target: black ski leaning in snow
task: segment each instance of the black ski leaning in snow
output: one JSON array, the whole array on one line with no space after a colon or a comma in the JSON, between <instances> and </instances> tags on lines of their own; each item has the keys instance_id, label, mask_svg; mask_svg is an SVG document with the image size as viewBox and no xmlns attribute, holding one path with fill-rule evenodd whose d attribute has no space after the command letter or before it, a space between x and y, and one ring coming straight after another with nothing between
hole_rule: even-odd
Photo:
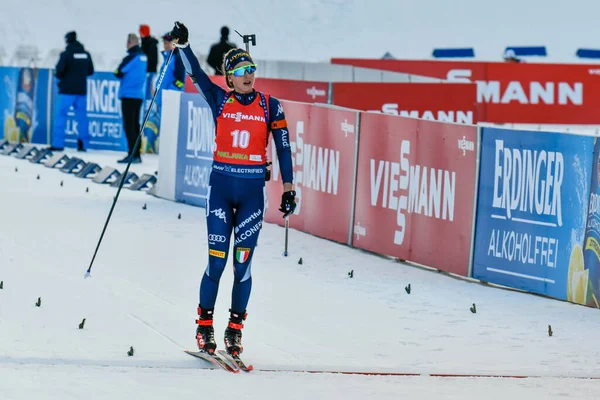
<instances>
[{"instance_id":1,"label":"black ski leaning in snow","mask_svg":"<svg viewBox=\"0 0 600 400\"><path fill-rule=\"evenodd\" d=\"M238 370L242 370L246 372L250 372L254 369L252 365L247 366L239 356L240 355L232 355L228 354L225 350L218 350L219 354L220 354L236 367Z\"/></svg>"},{"instance_id":2,"label":"black ski leaning in snow","mask_svg":"<svg viewBox=\"0 0 600 400\"><path fill-rule=\"evenodd\" d=\"M241 370L236 369L231 366L224 360L216 354L211 354L204 352L197 351L183 350L188 354L194 357L202 359L218 367L233 373L237 373Z\"/></svg>"}]
</instances>

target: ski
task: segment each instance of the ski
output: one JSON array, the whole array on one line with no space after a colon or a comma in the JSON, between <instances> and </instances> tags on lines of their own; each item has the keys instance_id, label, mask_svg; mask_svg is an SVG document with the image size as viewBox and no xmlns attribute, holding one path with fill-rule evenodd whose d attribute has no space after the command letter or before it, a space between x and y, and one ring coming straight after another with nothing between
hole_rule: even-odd
<instances>
[{"instance_id":1,"label":"ski","mask_svg":"<svg viewBox=\"0 0 600 400\"><path fill-rule=\"evenodd\" d=\"M183 350L188 354L197 358L199 358L211 363L216 366L230 372L234 373L238 373L239 369L234 368L231 366L224 360L216 354L211 354L204 352L197 351Z\"/></svg>"},{"instance_id":2,"label":"ski","mask_svg":"<svg viewBox=\"0 0 600 400\"><path fill-rule=\"evenodd\" d=\"M239 356L240 355L232 355L228 354L225 350L218 350L219 354L220 354L239 370L244 370L242 371L248 372L252 371L254 369L253 365L249 365L247 366L244 362Z\"/></svg>"}]
</instances>

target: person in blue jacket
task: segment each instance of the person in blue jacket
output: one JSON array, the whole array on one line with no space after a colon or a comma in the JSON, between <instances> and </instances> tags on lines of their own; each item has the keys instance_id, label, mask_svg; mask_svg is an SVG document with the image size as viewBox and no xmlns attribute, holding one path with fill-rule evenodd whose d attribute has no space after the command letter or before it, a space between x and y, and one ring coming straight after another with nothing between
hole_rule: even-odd
<instances>
[{"instance_id":1,"label":"person in blue jacket","mask_svg":"<svg viewBox=\"0 0 600 400\"><path fill-rule=\"evenodd\" d=\"M78 150L83 152L87 148L89 140L87 109L87 77L95 73L91 55L85 50L83 45L77 39L76 31L71 31L64 36L67 44L65 51L61 53L55 69L55 75L58 80L58 108L53 125L51 150L60 151L64 150L65 133L67 122L67 115L71 107L73 107L77 123L78 141Z\"/></svg>"},{"instance_id":2,"label":"person in blue jacket","mask_svg":"<svg viewBox=\"0 0 600 400\"><path fill-rule=\"evenodd\" d=\"M177 48L173 46L173 39L169 32L162 36L164 49L161 53L163 57L163 62L159 70L158 75L159 79L155 82L156 86L152 88L150 98L157 91L154 103L150 111L148 119L143 132L142 145L143 151L147 153L158 153L158 139L161 121L162 97L163 90L168 90L183 91L185 84L185 68L183 64ZM173 54L169 63L167 63L172 50ZM162 82L160 79L162 75ZM160 80L160 87L158 85Z\"/></svg>"},{"instance_id":3,"label":"person in blue jacket","mask_svg":"<svg viewBox=\"0 0 600 400\"><path fill-rule=\"evenodd\" d=\"M208 264L200 285L196 338L199 350L213 354L216 348L213 325L213 315L220 278L226 265L233 231L233 265L234 279L229 320L224 339L226 351L234 356L242 352L242 330L252 285L251 265L265 210L266 150L269 132L275 142L283 184L283 191L280 209L284 217L294 212L296 207L290 141L283 108L278 99L253 89L256 67L249 53L239 48L233 49L225 54L222 67L228 87L233 90L227 91L213 83L200 66L188 42L188 29L181 22L176 22L172 32L187 72L199 92L204 95L212 111L215 123L215 148L206 204L206 212L208 236Z\"/></svg>"},{"instance_id":4,"label":"person in blue jacket","mask_svg":"<svg viewBox=\"0 0 600 400\"><path fill-rule=\"evenodd\" d=\"M166 67L166 71L160 87L156 89L159 91L155 100L160 112L160 107L162 104L162 90L172 90L183 91L185 85L186 73L181 57L177 48L173 46L173 38L169 32L162 36L164 49L161 53L163 57L163 61L158 74L159 78ZM174 51L173 55L169 64L166 65L169 55L171 51Z\"/></svg>"},{"instance_id":5,"label":"person in blue jacket","mask_svg":"<svg viewBox=\"0 0 600 400\"><path fill-rule=\"evenodd\" d=\"M117 162L121 163L141 163L140 150L141 145L134 149L135 144L140 131L140 112L145 93L145 88L147 65L147 57L139 45L139 40L136 34L130 33L127 39L127 56L123 59L121 63L114 73L116 77L120 79L120 85L118 93L118 97L121 102L123 124L128 144L128 155Z\"/></svg>"}]
</instances>

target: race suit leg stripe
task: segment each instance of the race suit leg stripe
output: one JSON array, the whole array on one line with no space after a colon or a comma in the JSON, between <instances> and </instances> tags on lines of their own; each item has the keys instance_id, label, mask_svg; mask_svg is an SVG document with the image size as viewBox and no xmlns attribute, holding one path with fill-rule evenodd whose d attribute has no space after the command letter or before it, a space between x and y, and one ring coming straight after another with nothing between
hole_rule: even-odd
<instances>
[{"instance_id":1,"label":"race suit leg stripe","mask_svg":"<svg viewBox=\"0 0 600 400\"><path fill-rule=\"evenodd\" d=\"M231 234L234 222L233 199L233 186L223 183L221 177L215 177L216 174L211 174L210 183L210 191L206 202L211 206L207 208L207 218L208 241L209 246L208 265L200 285L200 303L203 308L214 308L218 291L219 282L227 262ZM216 184L215 185L215 181L220 181Z\"/></svg>"},{"instance_id":2,"label":"race suit leg stripe","mask_svg":"<svg viewBox=\"0 0 600 400\"><path fill-rule=\"evenodd\" d=\"M251 268L253 255L262 225L263 221L265 200L264 180L254 179L238 179L238 183L236 193L236 210L234 218L234 236L235 240L234 245L234 280L232 294L232 309L241 312L246 310L250 295L252 285Z\"/></svg>"}]
</instances>

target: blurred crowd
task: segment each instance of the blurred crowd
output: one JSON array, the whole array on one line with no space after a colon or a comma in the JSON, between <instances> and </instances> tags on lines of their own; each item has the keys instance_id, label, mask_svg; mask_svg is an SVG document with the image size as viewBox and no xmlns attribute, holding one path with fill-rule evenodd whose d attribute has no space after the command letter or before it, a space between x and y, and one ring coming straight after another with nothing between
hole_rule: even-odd
<instances>
[{"instance_id":1,"label":"blurred crowd","mask_svg":"<svg viewBox=\"0 0 600 400\"><path fill-rule=\"evenodd\" d=\"M134 146L140 132L141 116L142 111L150 111L146 106L150 99L155 98L154 106L156 115L160 115L162 90L184 90L185 84L185 68L170 32L165 33L160 37L163 49L159 51L159 39L153 36L149 25L142 23L139 27L139 35L131 32L127 35L125 48L126 54L114 71L114 75L120 80L118 96L121 103L122 120L128 146L127 156L118 162L123 163L141 163L140 146ZM89 142L88 124L86 111L87 97L87 80L94 72L94 65L91 55L79 40L75 31L70 31L65 36L66 49L61 53L55 68L55 75L58 80L59 95L58 100L58 109L53 125L51 149L55 151L63 151L67 125L67 114L73 109L77 123L78 144L77 149L83 152L87 151ZM207 62L216 75L223 75L221 68L224 53L237 46L229 40L229 30L227 26L223 26L220 31L220 40L210 46ZM164 74L160 87L157 86L158 78ZM159 69L159 52L162 57Z\"/></svg>"}]
</instances>

